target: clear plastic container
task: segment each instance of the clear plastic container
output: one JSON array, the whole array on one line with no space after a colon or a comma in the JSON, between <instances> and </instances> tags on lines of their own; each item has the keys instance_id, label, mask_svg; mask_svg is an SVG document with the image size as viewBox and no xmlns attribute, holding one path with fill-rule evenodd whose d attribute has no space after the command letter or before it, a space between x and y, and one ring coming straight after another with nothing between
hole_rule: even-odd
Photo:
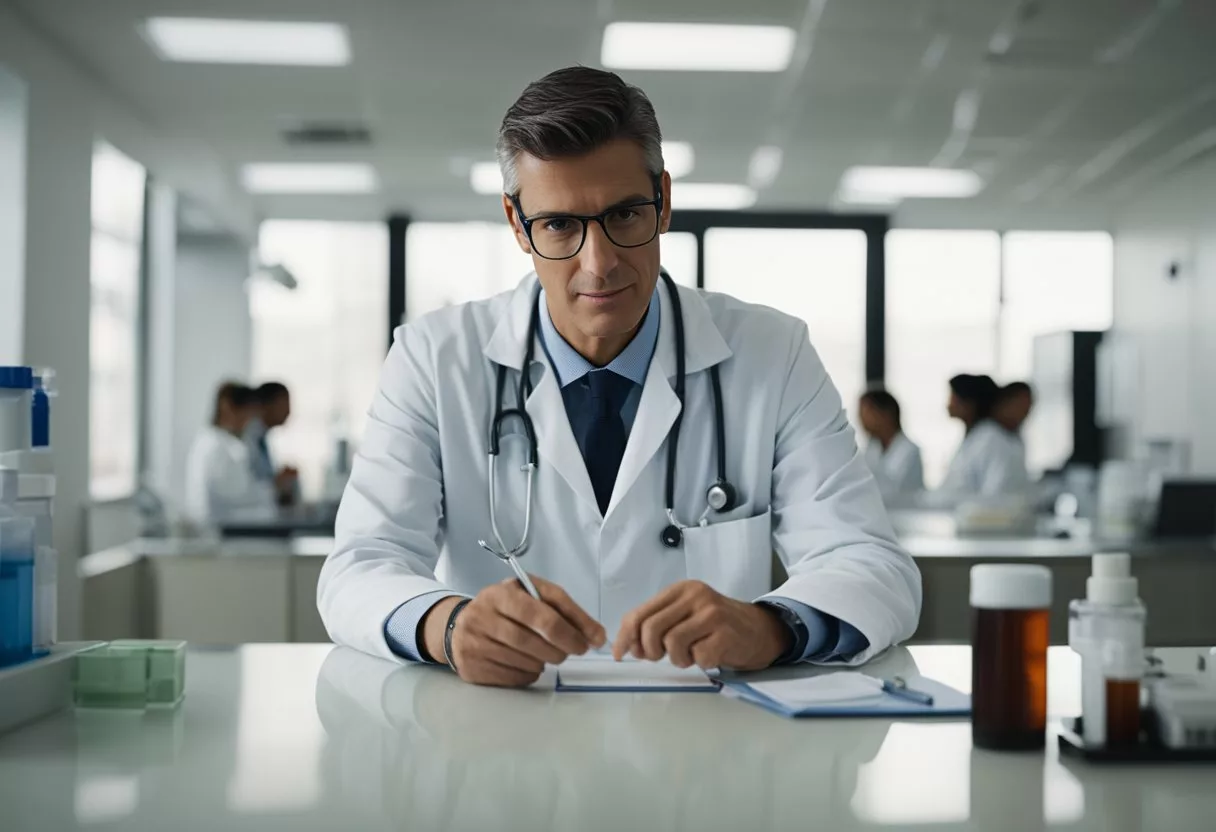
<instances>
[{"instance_id":1,"label":"clear plastic container","mask_svg":"<svg viewBox=\"0 0 1216 832\"><path fill-rule=\"evenodd\" d=\"M1145 667L1145 641L1146 609L1137 596L1138 583L1130 574L1130 556L1126 554L1098 554L1093 557L1092 575L1087 581L1087 599L1072 601L1069 606L1069 644L1082 658L1082 738L1088 748L1115 747L1138 744L1140 738L1141 682Z\"/></svg>"},{"instance_id":2,"label":"clear plastic container","mask_svg":"<svg viewBox=\"0 0 1216 832\"><path fill-rule=\"evenodd\" d=\"M33 657L34 645L34 523L30 519L13 515L0 504L0 668L26 661Z\"/></svg>"},{"instance_id":3,"label":"clear plastic container","mask_svg":"<svg viewBox=\"0 0 1216 832\"><path fill-rule=\"evenodd\" d=\"M186 642L180 641L118 640L78 654L75 659L74 676L74 699L78 708L116 708L120 709L173 708L184 696Z\"/></svg>"},{"instance_id":4,"label":"clear plastic container","mask_svg":"<svg viewBox=\"0 0 1216 832\"><path fill-rule=\"evenodd\" d=\"M34 575L34 521L18 516L12 509L12 496L15 491L16 473L8 469L0 469L0 668L30 660L33 654L33 633L35 584Z\"/></svg>"}]
</instances>

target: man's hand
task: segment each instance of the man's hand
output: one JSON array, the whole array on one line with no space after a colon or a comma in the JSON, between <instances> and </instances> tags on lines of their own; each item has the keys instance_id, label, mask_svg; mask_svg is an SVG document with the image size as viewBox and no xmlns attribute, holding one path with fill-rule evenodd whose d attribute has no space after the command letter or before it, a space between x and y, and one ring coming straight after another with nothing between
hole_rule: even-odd
<instances>
[{"instance_id":1,"label":"man's hand","mask_svg":"<svg viewBox=\"0 0 1216 832\"><path fill-rule=\"evenodd\" d=\"M591 647L603 646L606 638L604 629L555 584L533 576L532 580L544 602L532 598L513 577L483 589L458 615L451 641L454 664L461 679L477 684L511 687L526 687L539 677L546 663L559 664L571 655L581 655ZM423 637L427 652L435 661L444 661L444 633L451 610L460 599L449 596L429 610L422 623Z\"/></svg>"},{"instance_id":2,"label":"man's hand","mask_svg":"<svg viewBox=\"0 0 1216 832\"><path fill-rule=\"evenodd\" d=\"M793 636L776 612L761 605L737 601L721 595L703 582L687 580L669 586L653 598L626 615L613 646L614 657L619 661L628 652L636 658L656 661L667 655L675 666L685 668L694 664L703 669L719 667L741 670L755 670L768 667L790 648Z\"/></svg>"}]
</instances>

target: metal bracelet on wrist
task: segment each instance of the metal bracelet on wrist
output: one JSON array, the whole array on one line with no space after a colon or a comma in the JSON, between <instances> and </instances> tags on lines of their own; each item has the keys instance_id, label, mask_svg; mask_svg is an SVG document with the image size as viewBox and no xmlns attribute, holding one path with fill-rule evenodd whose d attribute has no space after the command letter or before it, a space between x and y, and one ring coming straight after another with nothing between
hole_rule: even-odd
<instances>
[{"instance_id":1,"label":"metal bracelet on wrist","mask_svg":"<svg viewBox=\"0 0 1216 832\"><path fill-rule=\"evenodd\" d=\"M453 608L447 620L443 639L444 659L449 668L454 672L458 672L452 654L452 639L457 617L463 609L473 599L465 598L458 602Z\"/></svg>"}]
</instances>

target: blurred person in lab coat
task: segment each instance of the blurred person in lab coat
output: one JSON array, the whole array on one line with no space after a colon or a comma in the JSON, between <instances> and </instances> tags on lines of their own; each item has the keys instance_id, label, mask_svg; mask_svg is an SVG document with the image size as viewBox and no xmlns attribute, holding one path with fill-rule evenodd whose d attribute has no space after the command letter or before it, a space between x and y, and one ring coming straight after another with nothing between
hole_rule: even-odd
<instances>
[{"instance_id":1,"label":"blurred person in lab coat","mask_svg":"<svg viewBox=\"0 0 1216 832\"><path fill-rule=\"evenodd\" d=\"M893 395L885 390L871 390L862 395L859 406L860 421L863 429L870 439L866 449L865 459L885 496L923 491L924 481L921 451L903 432L900 405Z\"/></svg>"},{"instance_id":2,"label":"blurred person in lab coat","mask_svg":"<svg viewBox=\"0 0 1216 832\"><path fill-rule=\"evenodd\" d=\"M271 520L278 514L276 480L261 480L254 476L248 444L244 437L249 424L259 413L259 401L255 390L237 382L226 382L217 390L212 423L202 429L195 439L188 455L186 469L186 513L191 520L200 525L214 525L226 522Z\"/></svg>"},{"instance_id":3,"label":"blurred person in lab coat","mask_svg":"<svg viewBox=\"0 0 1216 832\"><path fill-rule=\"evenodd\" d=\"M291 399L289 389L280 382L271 381L260 385L255 391L258 404L256 415L250 421L244 432L244 436L250 448L251 467L255 477L262 481L275 481L280 504L287 505L297 500L298 470L291 466L277 466L271 454L268 442L268 432L284 425L291 416Z\"/></svg>"},{"instance_id":4,"label":"blurred person in lab coat","mask_svg":"<svg viewBox=\"0 0 1216 832\"><path fill-rule=\"evenodd\" d=\"M966 433L939 490L942 494L961 497L1000 497L1024 492L1028 485L1024 448L1017 438L993 419L993 409L997 402L1000 388L988 375L958 375L950 380L951 393L948 406L949 415L963 423Z\"/></svg>"},{"instance_id":5,"label":"blurred person in lab coat","mask_svg":"<svg viewBox=\"0 0 1216 832\"><path fill-rule=\"evenodd\" d=\"M1024 381L1015 381L999 389L992 413L992 418L1010 433L1019 434L1034 405L1033 387Z\"/></svg>"}]
</instances>

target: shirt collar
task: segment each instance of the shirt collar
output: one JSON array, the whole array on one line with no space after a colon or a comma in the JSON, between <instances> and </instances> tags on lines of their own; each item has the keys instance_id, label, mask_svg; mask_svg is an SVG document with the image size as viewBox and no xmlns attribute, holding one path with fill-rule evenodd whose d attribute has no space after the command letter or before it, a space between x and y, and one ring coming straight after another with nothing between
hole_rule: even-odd
<instances>
[{"instance_id":1,"label":"shirt collar","mask_svg":"<svg viewBox=\"0 0 1216 832\"><path fill-rule=\"evenodd\" d=\"M657 285L642 325L625 349L603 369L610 370L640 386L644 386L645 378L656 347L660 325L660 303ZM580 380L589 373L598 369L577 352L557 331L549 312L543 287L537 300L540 305L540 332L542 345L556 374L561 388Z\"/></svg>"}]
</instances>

